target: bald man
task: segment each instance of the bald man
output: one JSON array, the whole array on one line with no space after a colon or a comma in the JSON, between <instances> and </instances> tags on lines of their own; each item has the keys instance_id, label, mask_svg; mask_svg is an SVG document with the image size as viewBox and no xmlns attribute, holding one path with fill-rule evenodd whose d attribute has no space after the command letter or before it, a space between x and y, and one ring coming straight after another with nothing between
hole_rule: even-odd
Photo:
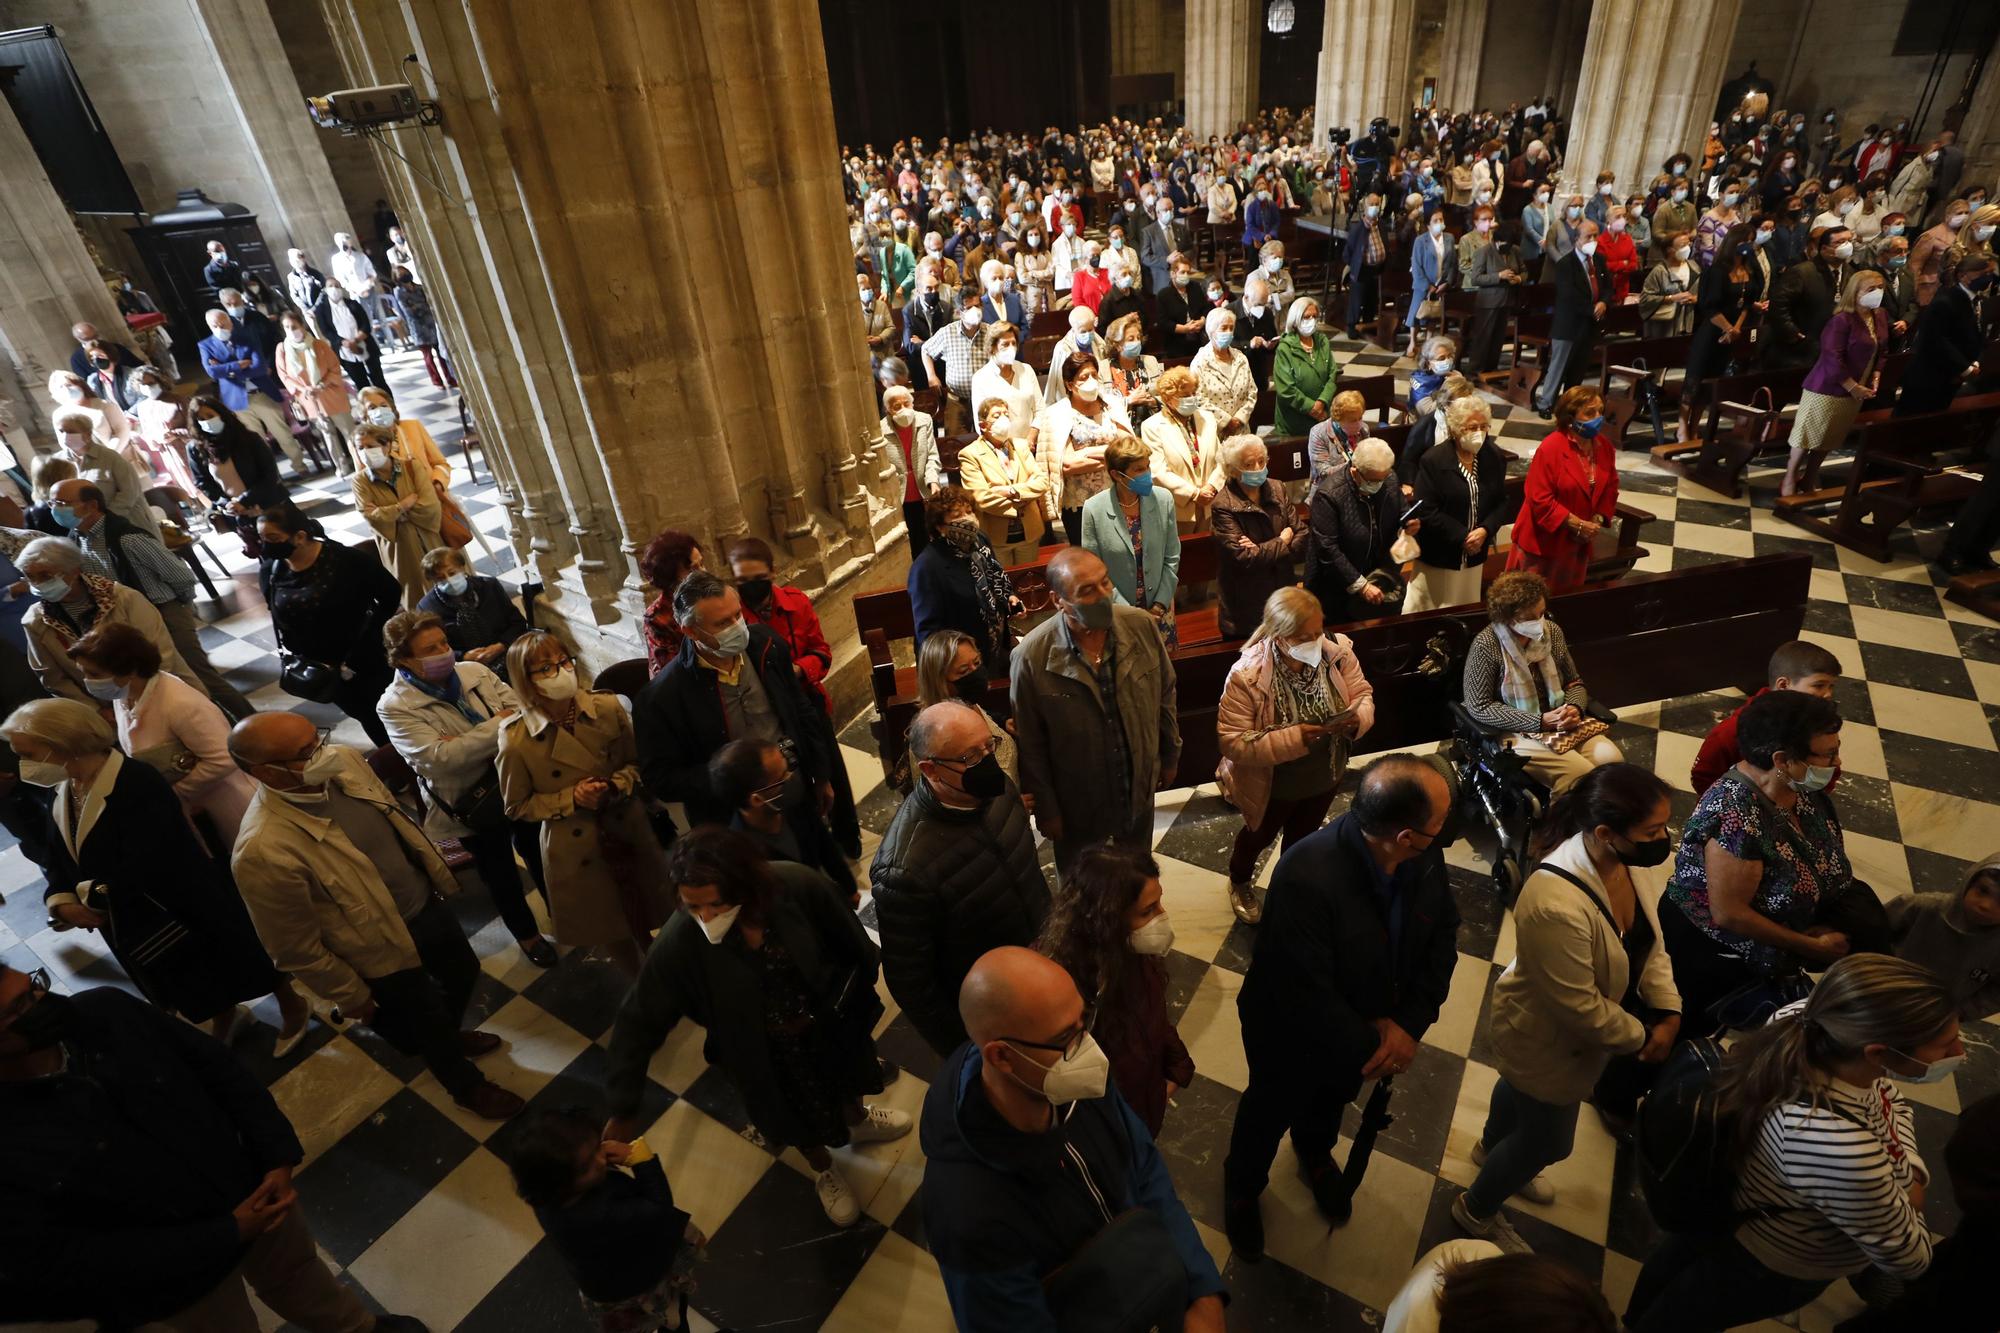
<instances>
[{"instance_id":1,"label":"bald man","mask_svg":"<svg viewBox=\"0 0 2000 1333\"><path fill-rule=\"evenodd\" d=\"M990 951L974 964L959 991L958 1008L970 1040L945 1062L926 1095L919 1136L927 1157L922 1203L929 1250L936 1257L960 1333L999 1333L1109 1326L1100 1301L1120 1302L1117 1326L1222 1333L1223 1282L1174 1188L1164 1161L1145 1128L1109 1080L1109 1061L1088 1030L1085 1005L1071 976L1057 964L1026 948L1006 947ZM1148 1279L1180 1273L1186 1284L1165 1282L1142 1307L1134 1285L1107 1292L1107 1275L1085 1260L1076 1276L1096 1271L1099 1280L1044 1282L1087 1247L1111 1220L1132 1209L1148 1210L1158 1225L1128 1239L1156 1250L1143 1261Z\"/></svg>"},{"instance_id":2,"label":"bald man","mask_svg":"<svg viewBox=\"0 0 2000 1333\"><path fill-rule=\"evenodd\" d=\"M1021 790L1032 799L1037 825L1056 843L1058 868L1064 873L1083 847L1109 840L1145 849L1151 846L1155 791L1173 786L1181 749L1174 666L1152 615L1116 601L1109 571L1098 555L1070 546L1049 561L1046 577L1059 611L1020 640L1011 659L1011 693L1018 744Z\"/></svg>"},{"instance_id":3,"label":"bald man","mask_svg":"<svg viewBox=\"0 0 2000 1333\"><path fill-rule=\"evenodd\" d=\"M1225 1228L1238 1257L1254 1262L1263 1255L1263 1225L1258 1203L1280 1140L1289 1130L1300 1168L1322 1214L1337 1226L1351 1213L1351 1190L1332 1157L1343 1110L1364 1083L1406 1071L1445 1000L1456 963L1457 911L1438 842L1451 808L1451 793L1439 767L1409 755L1390 755L1368 765L1349 811L1285 851L1275 872L1238 1004L1250 1080L1239 1103L1224 1171Z\"/></svg>"}]
</instances>

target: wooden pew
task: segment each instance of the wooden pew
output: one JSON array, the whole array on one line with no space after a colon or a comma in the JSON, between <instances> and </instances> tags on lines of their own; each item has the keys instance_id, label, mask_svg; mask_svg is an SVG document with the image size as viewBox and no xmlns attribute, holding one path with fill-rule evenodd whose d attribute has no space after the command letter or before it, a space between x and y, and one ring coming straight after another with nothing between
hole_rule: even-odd
<instances>
[{"instance_id":1,"label":"wooden pew","mask_svg":"<svg viewBox=\"0 0 2000 1333\"><path fill-rule=\"evenodd\" d=\"M1948 468L1939 455L1961 449L1974 448L1983 462L1984 447L2000 423L2000 392L1958 398L1945 412L1900 417L1879 413L1865 414L1849 437L1856 450L1842 484L1776 500L1776 515L1880 561L1889 559L1892 532L1919 510L1962 502L1977 488L1978 478L1965 470Z\"/></svg>"},{"instance_id":2,"label":"wooden pew","mask_svg":"<svg viewBox=\"0 0 2000 1333\"><path fill-rule=\"evenodd\" d=\"M1626 448L1626 428L1646 409L1641 382L1651 380L1653 393L1658 395L1663 423L1670 411L1678 421L1679 380L1665 381L1658 372L1685 367L1692 341L1691 334L1657 338L1644 338L1601 344L1597 349L1599 367L1598 382L1603 395L1607 420L1604 431L1618 448Z\"/></svg>"},{"instance_id":3,"label":"wooden pew","mask_svg":"<svg viewBox=\"0 0 2000 1333\"><path fill-rule=\"evenodd\" d=\"M1682 400L1684 442L1656 443L1650 451L1652 459L1661 466L1728 496L1740 496L1743 470L1763 451L1784 447L1787 431L1782 419L1783 409L1798 400L1807 371L1798 367L1771 371L1755 371L1717 376L1704 381L1694 402Z\"/></svg>"}]
</instances>

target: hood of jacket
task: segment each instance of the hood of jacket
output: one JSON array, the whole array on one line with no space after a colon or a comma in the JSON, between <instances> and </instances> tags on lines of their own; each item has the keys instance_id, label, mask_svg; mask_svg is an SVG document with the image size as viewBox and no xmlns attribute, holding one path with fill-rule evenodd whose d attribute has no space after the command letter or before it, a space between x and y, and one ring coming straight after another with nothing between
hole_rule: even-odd
<instances>
[{"instance_id":1,"label":"hood of jacket","mask_svg":"<svg viewBox=\"0 0 2000 1333\"><path fill-rule=\"evenodd\" d=\"M1967 918L1964 906L1964 899L1972 884L1982 873L2000 876L2000 853L1994 853L1971 867L1952 896L1951 901L1942 914L1944 922L1960 934L1971 934L1991 929L1975 924Z\"/></svg>"},{"instance_id":2,"label":"hood of jacket","mask_svg":"<svg viewBox=\"0 0 2000 1333\"><path fill-rule=\"evenodd\" d=\"M975 1089L984 1068L978 1048L968 1041L946 1059L933 1086L950 1090L950 1094L927 1097L919 1126L920 1142L928 1160L975 1164L1000 1172L1025 1172L1060 1153L1063 1136L1051 1133L1038 1135L1015 1132L996 1116L993 1122L968 1124L964 1111L969 1098L984 1095Z\"/></svg>"}]
</instances>

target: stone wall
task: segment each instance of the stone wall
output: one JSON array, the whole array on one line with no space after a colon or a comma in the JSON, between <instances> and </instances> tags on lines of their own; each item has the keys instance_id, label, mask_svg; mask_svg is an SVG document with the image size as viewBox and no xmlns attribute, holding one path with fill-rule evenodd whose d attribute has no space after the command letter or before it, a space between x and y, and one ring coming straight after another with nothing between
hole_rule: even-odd
<instances>
[{"instance_id":1,"label":"stone wall","mask_svg":"<svg viewBox=\"0 0 2000 1333\"><path fill-rule=\"evenodd\" d=\"M1503 12L1495 12L1486 27L1477 88L1477 102L1480 107L1503 108L1512 103L1528 104L1544 93L1554 94L1555 86L1545 86L1551 36L1556 24L1558 0L1509 0Z\"/></svg>"},{"instance_id":2,"label":"stone wall","mask_svg":"<svg viewBox=\"0 0 2000 1333\"><path fill-rule=\"evenodd\" d=\"M1760 73L1777 84L1776 105L1818 112L1828 107L1838 109L1843 137L1850 141L1870 122L1891 122L1914 111L1916 99L1932 67L1931 55L1891 55L1905 6L1856 0L1762 0L1744 7L1727 64L1726 77L1735 77L1754 58ZM1942 111L1956 100L1970 60L1962 54L1948 60L1925 134L1942 128Z\"/></svg>"},{"instance_id":3,"label":"stone wall","mask_svg":"<svg viewBox=\"0 0 2000 1333\"><path fill-rule=\"evenodd\" d=\"M290 66L303 94L316 95L350 86L329 36L319 6L304 0L268 0L268 7ZM367 233L356 233L362 243L372 249L375 243L371 221L377 200L386 198L388 192L372 152L364 139L319 129L316 133L350 220Z\"/></svg>"}]
</instances>

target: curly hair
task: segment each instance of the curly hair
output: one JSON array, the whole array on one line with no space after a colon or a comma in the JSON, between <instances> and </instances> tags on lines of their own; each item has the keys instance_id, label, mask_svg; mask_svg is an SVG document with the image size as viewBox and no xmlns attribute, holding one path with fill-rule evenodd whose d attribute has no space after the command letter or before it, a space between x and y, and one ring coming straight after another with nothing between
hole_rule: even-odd
<instances>
[{"instance_id":1,"label":"curly hair","mask_svg":"<svg viewBox=\"0 0 2000 1333\"><path fill-rule=\"evenodd\" d=\"M1548 587L1541 575L1529 569L1504 573L1496 578L1487 590L1487 607L1491 622L1501 624L1510 624L1517 619L1529 608L1548 597Z\"/></svg>"},{"instance_id":2,"label":"curly hair","mask_svg":"<svg viewBox=\"0 0 2000 1333\"><path fill-rule=\"evenodd\" d=\"M639 559L640 570L658 591L670 593L691 568L694 554L701 550L699 540L689 533L670 529L661 532L647 544Z\"/></svg>"},{"instance_id":3,"label":"curly hair","mask_svg":"<svg viewBox=\"0 0 2000 1333\"><path fill-rule=\"evenodd\" d=\"M1099 1005L1097 1032L1113 1037L1131 1016L1131 1006L1119 1001L1128 985L1137 979L1143 959L1130 948L1128 916L1148 881L1160 877L1159 864L1144 850L1107 845L1085 848L1057 890L1036 949L1069 972L1087 1003Z\"/></svg>"}]
</instances>

